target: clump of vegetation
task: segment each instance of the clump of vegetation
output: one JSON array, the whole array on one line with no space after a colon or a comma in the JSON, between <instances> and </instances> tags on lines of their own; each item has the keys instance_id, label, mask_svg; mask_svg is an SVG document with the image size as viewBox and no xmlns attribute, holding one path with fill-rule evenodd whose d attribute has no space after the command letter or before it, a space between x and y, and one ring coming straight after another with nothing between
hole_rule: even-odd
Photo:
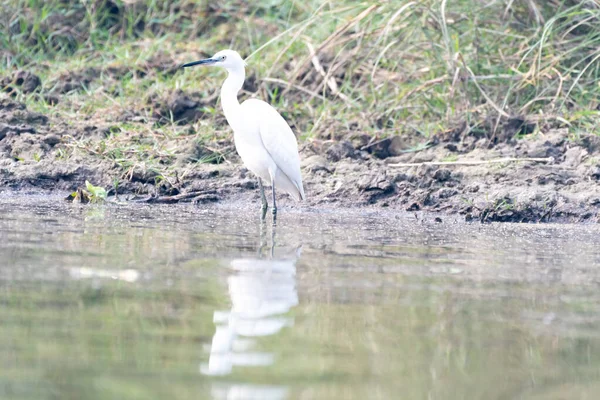
<instances>
[{"instance_id":1,"label":"clump of vegetation","mask_svg":"<svg viewBox=\"0 0 600 400\"><path fill-rule=\"evenodd\" d=\"M75 203L99 203L105 201L107 196L107 192L104 188L99 186L95 186L86 180L85 183L87 189L79 188L74 192L69 195L65 200L71 201Z\"/></svg>"},{"instance_id":2,"label":"clump of vegetation","mask_svg":"<svg viewBox=\"0 0 600 400\"><path fill-rule=\"evenodd\" d=\"M574 137L584 132L600 134L600 5L595 0L443 0L372 2L275 1L270 3L229 0L218 4L204 1L142 1L96 0L66 3L59 0L7 0L0 5L0 76L12 77L21 69L40 77L42 89L19 91L12 85L9 92L39 112L60 114L68 119L112 126L106 137L92 143L88 137L73 138L68 149L118 161L124 172L142 165L168 180L178 147L192 134L222 161L232 150L225 121L216 107L220 72L209 68L183 73L176 66L229 47L248 57L249 68L245 96L258 95L276 105L302 139L336 140L360 137L370 143L392 135L408 136L417 147L437 134L451 132L458 135L486 135L491 141L565 126Z\"/></svg>"}]
</instances>

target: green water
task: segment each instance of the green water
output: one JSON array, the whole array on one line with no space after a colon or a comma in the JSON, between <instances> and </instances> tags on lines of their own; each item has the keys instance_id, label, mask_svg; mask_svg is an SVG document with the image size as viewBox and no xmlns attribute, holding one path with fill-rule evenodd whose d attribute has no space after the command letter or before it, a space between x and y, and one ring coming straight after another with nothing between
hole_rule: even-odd
<instances>
[{"instance_id":1,"label":"green water","mask_svg":"<svg viewBox=\"0 0 600 400\"><path fill-rule=\"evenodd\" d=\"M77 206L39 196L19 198L0 195L0 398L12 399L482 399L600 399L600 230L597 226L463 224L459 218L443 217L443 223L433 222L434 217L358 211L281 209L277 227L259 224L257 209L216 206Z\"/></svg>"}]
</instances>

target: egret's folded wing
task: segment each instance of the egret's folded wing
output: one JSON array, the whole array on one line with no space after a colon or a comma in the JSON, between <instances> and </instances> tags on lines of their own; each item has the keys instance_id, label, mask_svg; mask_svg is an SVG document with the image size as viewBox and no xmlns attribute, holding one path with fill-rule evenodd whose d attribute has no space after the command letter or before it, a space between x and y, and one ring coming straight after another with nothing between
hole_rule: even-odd
<instances>
[{"instance_id":1,"label":"egret's folded wing","mask_svg":"<svg viewBox=\"0 0 600 400\"><path fill-rule=\"evenodd\" d=\"M301 198L305 198L304 193L300 168L300 161L298 153L297 141L293 132L287 123L277 111L267 103L259 100L251 99L243 104L250 103L252 110L259 119L260 132L261 138L265 147L279 168L290 180L298 189Z\"/></svg>"}]
</instances>

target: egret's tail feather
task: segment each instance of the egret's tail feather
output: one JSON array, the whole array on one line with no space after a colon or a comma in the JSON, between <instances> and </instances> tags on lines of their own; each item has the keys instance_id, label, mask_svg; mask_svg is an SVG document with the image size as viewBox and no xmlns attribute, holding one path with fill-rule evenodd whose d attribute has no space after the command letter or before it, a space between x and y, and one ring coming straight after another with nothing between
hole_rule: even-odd
<instances>
[{"instance_id":1,"label":"egret's tail feather","mask_svg":"<svg viewBox=\"0 0 600 400\"><path fill-rule=\"evenodd\" d=\"M304 190L302 184L298 184L294 182L282 171L278 169L277 174L275 181L276 188L281 189L288 193L294 200L298 201L305 200L305 195Z\"/></svg>"},{"instance_id":2,"label":"egret's tail feather","mask_svg":"<svg viewBox=\"0 0 600 400\"><path fill-rule=\"evenodd\" d=\"M293 182L292 185L295 190L289 191L288 189L288 194L289 192L296 201L301 201L305 200L305 195L302 183L299 183Z\"/></svg>"},{"instance_id":3,"label":"egret's tail feather","mask_svg":"<svg viewBox=\"0 0 600 400\"><path fill-rule=\"evenodd\" d=\"M291 197L296 201L301 201L305 200L304 190L299 190L294 184L293 187L286 190Z\"/></svg>"},{"instance_id":4,"label":"egret's tail feather","mask_svg":"<svg viewBox=\"0 0 600 400\"><path fill-rule=\"evenodd\" d=\"M299 201L303 201L307 199L306 198L304 191L303 186L301 183L299 186Z\"/></svg>"}]
</instances>

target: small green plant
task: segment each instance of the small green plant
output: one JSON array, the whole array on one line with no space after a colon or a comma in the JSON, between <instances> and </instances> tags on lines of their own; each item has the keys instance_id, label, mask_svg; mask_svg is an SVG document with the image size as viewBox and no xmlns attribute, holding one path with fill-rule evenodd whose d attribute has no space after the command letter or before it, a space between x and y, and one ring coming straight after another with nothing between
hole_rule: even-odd
<instances>
[{"instance_id":1,"label":"small green plant","mask_svg":"<svg viewBox=\"0 0 600 400\"><path fill-rule=\"evenodd\" d=\"M452 154L447 156L442 159L443 162L454 162L458 161L458 155L457 155Z\"/></svg>"},{"instance_id":2,"label":"small green plant","mask_svg":"<svg viewBox=\"0 0 600 400\"><path fill-rule=\"evenodd\" d=\"M113 179L113 187L115 194L115 198L118 198L118 194L119 182L120 182L118 178L116 177L114 178Z\"/></svg>"},{"instance_id":3,"label":"small green plant","mask_svg":"<svg viewBox=\"0 0 600 400\"><path fill-rule=\"evenodd\" d=\"M97 203L105 200L107 195L105 189L101 187L97 187L93 185L86 180L86 186L87 190L80 187L75 191L69 194L65 199L66 200L75 203L79 203L83 204L90 203Z\"/></svg>"},{"instance_id":4,"label":"small green plant","mask_svg":"<svg viewBox=\"0 0 600 400\"><path fill-rule=\"evenodd\" d=\"M88 181L86 179L86 188L89 194L89 201L93 203L100 202L105 200L107 196L107 192L106 191L103 187L95 186Z\"/></svg>"},{"instance_id":5,"label":"small green plant","mask_svg":"<svg viewBox=\"0 0 600 400\"><path fill-rule=\"evenodd\" d=\"M55 156L57 160L66 160L68 159L68 155L66 151L64 149L60 148L58 150L57 148L56 154Z\"/></svg>"},{"instance_id":6,"label":"small green plant","mask_svg":"<svg viewBox=\"0 0 600 400\"><path fill-rule=\"evenodd\" d=\"M502 199L498 199L495 203L493 207L494 211L498 211L502 210L507 211L515 209L515 206L511 198L502 198Z\"/></svg>"}]
</instances>

